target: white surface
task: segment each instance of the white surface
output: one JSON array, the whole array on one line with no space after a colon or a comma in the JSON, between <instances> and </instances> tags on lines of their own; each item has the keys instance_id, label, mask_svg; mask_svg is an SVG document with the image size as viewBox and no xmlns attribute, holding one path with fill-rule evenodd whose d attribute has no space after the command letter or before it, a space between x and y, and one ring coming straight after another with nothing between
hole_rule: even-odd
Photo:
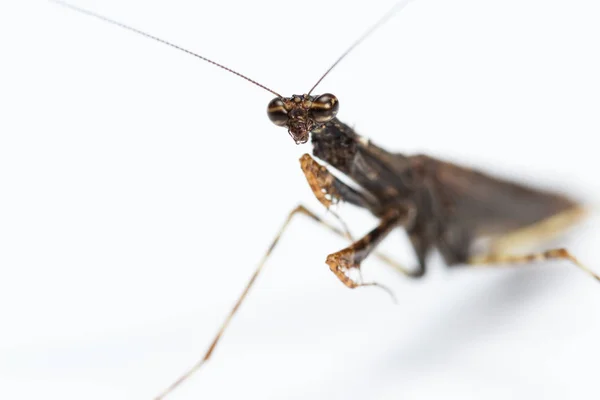
<instances>
[{"instance_id":1,"label":"white surface","mask_svg":"<svg viewBox=\"0 0 600 400\"><path fill-rule=\"evenodd\" d=\"M298 169L297 158L311 147L296 147L283 129L270 125L264 110L272 95L214 67L144 38L49 3L5 2L0 9L2 61L0 110L0 399L150 399L202 354L288 211L300 201L321 212ZM436 254L427 277L417 282L405 280L374 261L365 262L364 274L390 285L400 300L396 306L380 290L345 290L323 263L326 254L338 250L344 242L300 219L286 236L207 367L170 398L174 399L308 399L465 399L598 398L600 350L600 285L566 264L479 271L445 269ZM589 203L600 204L598 147L600 96L600 4L595 0L547 1L416 0L347 58L319 88L339 95L341 105L340 118L384 147L405 152L423 152L548 187L563 188ZM286 95L306 91L337 56L367 27L386 11L393 2L288 2L80 1L75 2L196 51L242 72ZM600 220L597 214L560 244L569 246L582 260L599 271ZM340 208L355 233L367 232L376 221L347 205ZM408 262L413 258L400 234L384 243L387 249Z\"/></svg>"}]
</instances>

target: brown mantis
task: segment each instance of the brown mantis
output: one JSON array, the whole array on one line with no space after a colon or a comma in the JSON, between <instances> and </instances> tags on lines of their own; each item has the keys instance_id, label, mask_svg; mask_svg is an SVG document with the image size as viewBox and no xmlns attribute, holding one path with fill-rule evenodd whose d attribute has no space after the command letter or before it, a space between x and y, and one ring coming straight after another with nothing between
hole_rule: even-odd
<instances>
[{"instance_id":1,"label":"brown mantis","mask_svg":"<svg viewBox=\"0 0 600 400\"><path fill-rule=\"evenodd\" d=\"M342 109L343 109L343 105L344 103L343 98L341 101L342 105ZM368 132L363 132L366 133L368 134Z\"/></svg>"}]
</instances>

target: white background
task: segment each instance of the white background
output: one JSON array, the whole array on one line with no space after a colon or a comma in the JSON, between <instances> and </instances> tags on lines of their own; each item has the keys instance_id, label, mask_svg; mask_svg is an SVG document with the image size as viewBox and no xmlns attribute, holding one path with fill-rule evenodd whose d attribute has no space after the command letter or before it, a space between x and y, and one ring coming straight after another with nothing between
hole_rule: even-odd
<instances>
[{"instance_id":1,"label":"white background","mask_svg":"<svg viewBox=\"0 0 600 400\"><path fill-rule=\"evenodd\" d=\"M307 187L296 159L311 146L296 146L285 131L270 124L264 111L272 95L232 75L182 53L94 19L45 2L2 2L0 16L0 399L151 399L204 352L289 209L301 202L322 213ZM436 253L427 276L422 281L409 281L371 259L364 264L364 274L391 287L400 301L395 306L381 290L349 290L339 283L323 262L326 255L341 248L345 242L301 219L294 223L206 368L170 397L174 399L279 399L574 398L597 399L600 357L600 284L561 261L522 269L447 270ZM340 118L385 148L408 153L423 152L540 186L564 190L596 208L600 203L598 147L600 96L600 4L594 0L416 0L350 55L319 87L340 97ZM305 92L348 45L389 8L394 2L283 1L75 1L79 4L211 57L286 95ZM568 246L583 261L600 272L600 219L597 213L558 244ZM343 205L338 209L358 235L377 223L362 211ZM409 264L414 260L402 234L394 234L384 243L387 251Z\"/></svg>"}]
</instances>

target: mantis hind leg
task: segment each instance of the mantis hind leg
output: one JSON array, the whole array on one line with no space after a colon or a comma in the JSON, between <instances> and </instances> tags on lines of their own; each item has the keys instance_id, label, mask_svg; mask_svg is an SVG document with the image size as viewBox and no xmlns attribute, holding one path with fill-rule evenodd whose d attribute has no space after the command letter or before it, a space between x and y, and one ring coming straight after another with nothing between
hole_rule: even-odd
<instances>
[{"instance_id":1,"label":"mantis hind leg","mask_svg":"<svg viewBox=\"0 0 600 400\"><path fill-rule=\"evenodd\" d=\"M477 267L486 266L496 266L529 265L540 262L554 260L566 260L600 282L600 276L584 265L570 252L564 248L558 248L534 252L519 252L519 249L537 247L554 238L581 220L586 215L586 210L580 207L575 207L523 228L513 231L499 237L491 239L487 246L487 250L478 254L465 256L465 255L449 265L464 264Z\"/></svg>"}]
</instances>

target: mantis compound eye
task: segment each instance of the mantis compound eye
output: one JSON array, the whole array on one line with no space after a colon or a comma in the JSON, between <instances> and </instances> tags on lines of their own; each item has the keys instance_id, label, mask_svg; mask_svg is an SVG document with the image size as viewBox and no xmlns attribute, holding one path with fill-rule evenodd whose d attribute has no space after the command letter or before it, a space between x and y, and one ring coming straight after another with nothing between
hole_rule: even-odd
<instances>
[{"instance_id":1,"label":"mantis compound eye","mask_svg":"<svg viewBox=\"0 0 600 400\"><path fill-rule=\"evenodd\" d=\"M286 126L288 121L288 111L285 107L285 104L283 100L279 98L274 98L276 99L271 100L269 104L267 109L267 113L269 118L275 125L280 126Z\"/></svg>"},{"instance_id":2,"label":"mantis compound eye","mask_svg":"<svg viewBox=\"0 0 600 400\"><path fill-rule=\"evenodd\" d=\"M323 123L327 122L331 120L337 115L339 108L339 103L336 96L332 94L327 93L319 96L312 101L311 113L315 121L319 123Z\"/></svg>"}]
</instances>

